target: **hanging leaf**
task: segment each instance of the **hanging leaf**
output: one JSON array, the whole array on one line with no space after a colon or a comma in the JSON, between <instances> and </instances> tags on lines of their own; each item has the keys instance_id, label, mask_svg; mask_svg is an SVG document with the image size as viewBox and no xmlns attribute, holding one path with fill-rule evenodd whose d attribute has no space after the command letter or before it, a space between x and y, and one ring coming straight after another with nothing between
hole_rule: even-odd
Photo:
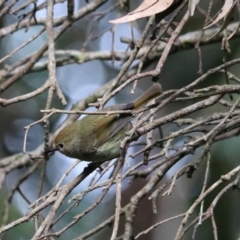
<instances>
[{"instance_id":1,"label":"hanging leaf","mask_svg":"<svg viewBox=\"0 0 240 240\"><path fill-rule=\"evenodd\" d=\"M140 18L151 16L156 14L162 12L167 9L173 4L174 0L145 0L138 8L124 16L118 19L109 21L111 23L116 24L130 22Z\"/></svg>"},{"instance_id":2,"label":"hanging leaf","mask_svg":"<svg viewBox=\"0 0 240 240\"><path fill-rule=\"evenodd\" d=\"M221 27L217 32L218 33L216 33L207 40L209 40L213 38L223 31L224 30L225 30L231 21L232 21L234 13L234 8L236 4L234 2L230 9L225 16L224 19L223 23ZM235 33L233 35L233 33L227 38L230 39ZM205 26L204 30L206 28Z\"/></svg>"},{"instance_id":3,"label":"hanging leaf","mask_svg":"<svg viewBox=\"0 0 240 240\"><path fill-rule=\"evenodd\" d=\"M193 17L195 10L195 9L200 0L189 0L188 9L191 17L192 15Z\"/></svg>"},{"instance_id":4,"label":"hanging leaf","mask_svg":"<svg viewBox=\"0 0 240 240\"><path fill-rule=\"evenodd\" d=\"M217 22L229 14L232 9L235 5L235 4L234 0L225 0L225 2L221 10L215 15L213 19L216 19L213 22L205 27L203 28L206 29L217 23Z\"/></svg>"}]
</instances>

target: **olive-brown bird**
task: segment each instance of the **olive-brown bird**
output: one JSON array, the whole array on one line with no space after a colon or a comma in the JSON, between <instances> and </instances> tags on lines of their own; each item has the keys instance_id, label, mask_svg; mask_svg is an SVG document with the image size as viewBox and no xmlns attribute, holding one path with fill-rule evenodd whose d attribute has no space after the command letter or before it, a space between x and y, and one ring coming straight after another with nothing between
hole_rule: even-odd
<instances>
[{"instance_id":1,"label":"olive-brown bird","mask_svg":"<svg viewBox=\"0 0 240 240\"><path fill-rule=\"evenodd\" d=\"M120 145L125 137L125 133L129 131L132 127L131 121L133 118L132 114L126 113L119 113L121 114L101 115L88 115L81 119L67 126L60 131L56 137L54 143L54 148L49 151L57 150L69 157L87 161L99 161L103 162L109 160L119 157L121 152ZM162 90L160 84L155 83L150 88L132 103L114 105L103 109L102 111L127 110L137 109L144 105L161 94Z\"/></svg>"}]
</instances>

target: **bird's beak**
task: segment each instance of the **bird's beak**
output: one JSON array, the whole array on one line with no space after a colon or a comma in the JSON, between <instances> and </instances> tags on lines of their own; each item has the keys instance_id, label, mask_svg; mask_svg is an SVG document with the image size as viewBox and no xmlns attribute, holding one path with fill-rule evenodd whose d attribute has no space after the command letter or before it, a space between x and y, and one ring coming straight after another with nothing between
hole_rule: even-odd
<instances>
[{"instance_id":1,"label":"bird's beak","mask_svg":"<svg viewBox=\"0 0 240 240\"><path fill-rule=\"evenodd\" d=\"M55 146L54 148L50 148L46 150L45 150L44 154L48 154L52 152L54 152L58 150Z\"/></svg>"}]
</instances>

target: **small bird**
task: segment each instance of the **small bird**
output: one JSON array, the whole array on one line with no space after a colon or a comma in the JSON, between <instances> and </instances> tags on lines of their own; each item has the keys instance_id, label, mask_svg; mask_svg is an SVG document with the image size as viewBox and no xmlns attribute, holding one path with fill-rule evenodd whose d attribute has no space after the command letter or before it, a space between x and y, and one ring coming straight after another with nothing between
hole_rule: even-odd
<instances>
[{"instance_id":1,"label":"small bird","mask_svg":"<svg viewBox=\"0 0 240 240\"><path fill-rule=\"evenodd\" d=\"M119 113L121 114L101 115L88 115L81 119L65 127L59 132L54 141L53 149L48 150L51 151L59 151L69 157L92 162L104 162L119 157L121 153L120 144L126 136L126 134L132 127L131 120L135 117L130 113ZM150 88L132 103L114 105L103 109L102 111L125 110L135 110L146 104L151 100L158 96L162 93L161 84L155 83Z\"/></svg>"}]
</instances>

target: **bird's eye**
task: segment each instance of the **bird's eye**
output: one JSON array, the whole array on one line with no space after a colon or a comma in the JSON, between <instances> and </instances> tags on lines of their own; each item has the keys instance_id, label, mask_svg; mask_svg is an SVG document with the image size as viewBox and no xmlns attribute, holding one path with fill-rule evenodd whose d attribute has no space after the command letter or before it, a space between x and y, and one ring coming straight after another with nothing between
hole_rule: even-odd
<instances>
[{"instance_id":1,"label":"bird's eye","mask_svg":"<svg viewBox=\"0 0 240 240\"><path fill-rule=\"evenodd\" d=\"M64 148L64 144L63 143L59 143L58 145L59 149L63 149Z\"/></svg>"}]
</instances>

